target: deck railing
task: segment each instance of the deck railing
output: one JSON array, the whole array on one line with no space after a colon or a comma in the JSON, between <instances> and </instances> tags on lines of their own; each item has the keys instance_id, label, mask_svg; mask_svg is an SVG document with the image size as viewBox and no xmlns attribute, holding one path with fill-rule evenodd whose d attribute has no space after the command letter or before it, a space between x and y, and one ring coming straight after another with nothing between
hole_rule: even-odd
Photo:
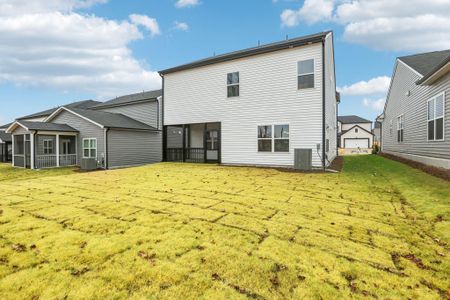
<instances>
[{"instance_id":1,"label":"deck railing","mask_svg":"<svg viewBox=\"0 0 450 300\"><path fill-rule=\"evenodd\" d=\"M167 161L172 162L184 162L182 161L200 163L204 162L204 149L202 148L188 148L184 149L184 157L183 154L183 148L167 148L166 157Z\"/></svg>"},{"instance_id":2,"label":"deck railing","mask_svg":"<svg viewBox=\"0 0 450 300\"><path fill-rule=\"evenodd\" d=\"M37 155L36 158L35 167L36 169L53 168L57 166L57 160L56 162L57 156L55 155Z\"/></svg>"},{"instance_id":3,"label":"deck railing","mask_svg":"<svg viewBox=\"0 0 450 300\"><path fill-rule=\"evenodd\" d=\"M73 166L77 164L77 155L75 154L67 154L65 155L60 155L60 166Z\"/></svg>"}]
</instances>

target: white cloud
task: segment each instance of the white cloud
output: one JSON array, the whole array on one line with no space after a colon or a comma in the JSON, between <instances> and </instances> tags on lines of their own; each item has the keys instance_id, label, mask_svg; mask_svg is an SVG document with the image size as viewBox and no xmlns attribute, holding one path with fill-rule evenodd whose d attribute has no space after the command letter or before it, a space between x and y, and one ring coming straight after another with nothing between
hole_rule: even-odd
<instances>
[{"instance_id":1,"label":"white cloud","mask_svg":"<svg viewBox=\"0 0 450 300\"><path fill-rule=\"evenodd\" d=\"M142 26L148 30L151 34L151 36L154 36L162 34L161 33L157 20L153 18L151 18L145 15L133 14L129 16L133 24Z\"/></svg>"},{"instance_id":2,"label":"white cloud","mask_svg":"<svg viewBox=\"0 0 450 300\"><path fill-rule=\"evenodd\" d=\"M331 18L333 13L334 5L334 0L305 0L304 5L297 10L292 10L288 9L283 11L281 15L281 20L283 26L291 27L296 26L303 20L310 24L323 20L327 20Z\"/></svg>"},{"instance_id":3,"label":"white cloud","mask_svg":"<svg viewBox=\"0 0 450 300\"><path fill-rule=\"evenodd\" d=\"M191 7L199 5L199 0L178 0L175 5L178 8Z\"/></svg>"},{"instance_id":4,"label":"white cloud","mask_svg":"<svg viewBox=\"0 0 450 300\"><path fill-rule=\"evenodd\" d=\"M365 95L386 95L389 88L390 82L390 78L386 76L381 76L379 77L373 78L367 81L360 81L351 85L347 86L339 87L338 90L342 95L356 96Z\"/></svg>"},{"instance_id":5,"label":"white cloud","mask_svg":"<svg viewBox=\"0 0 450 300\"><path fill-rule=\"evenodd\" d=\"M286 10L281 14L282 24L286 26L297 26L301 21L309 24L326 21L332 21L344 26L344 39L350 42L368 46L378 50L413 51L446 49L450 48L450 18L450 0L410 0L406 2L402 0L355 0L351 1L335 0L325 0L315 1L305 0L304 4L297 10Z\"/></svg>"},{"instance_id":6,"label":"white cloud","mask_svg":"<svg viewBox=\"0 0 450 300\"><path fill-rule=\"evenodd\" d=\"M363 100L363 105L369 108L378 113L380 113L383 111L385 103L385 98L381 98L376 100L373 100L366 98L364 99Z\"/></svg>"},{"instance_id":7,"label":"white cloud","mask_svg":"<svg viewBox=\"0 0 450 300\"><path fill-rule=\"evenodd\" d=\"M92 7L91 6L98 4L105 3L109 0L32 0L34 1L26 0L0 0L0 16L9 16L25 14L31 14L53 12L57 11L65 13L70 12L76 9Z\"/></svg>"},{"instance_id":8,"label":"white cloud","mask_svg":"<svg viewBox=\"0 0 450 300\"><path fill-rule=\"evenodd\" d=\"M143 34L136 25L127 21L118 21L101 18L91 15L82 15L71 10L78 5L86 5L105 1L53 0L55 1L25 1L33 4L28 13L20 4L17 12L10 8L7 15L0 15L0 34L2 41L0 45L0 82L7 82L20 86L31 86L51 88L63 91L77 91L93 93L99 98L103 98L120 95L125 93L160 88L160 78L157 72L149 70L145 63L137 60L128 46L131 42L144 38ZM15 7L16 2L21 0L0 0L0 7ZM64 8L54 8L57 4ZM35 10L38 5L41 12Z\"/></svg>"},{"instance_id":9,"label":"white cloud","mask_svg":"<svg viewBox=\"0 0 450 300\"><path fill-rule=\"evenodd\" d=\"M184 22L180 22L176 21L175 24L175 28L182 31L187 31L189 30L189 26L188 24Z\"/></svg>"}]
</instances>

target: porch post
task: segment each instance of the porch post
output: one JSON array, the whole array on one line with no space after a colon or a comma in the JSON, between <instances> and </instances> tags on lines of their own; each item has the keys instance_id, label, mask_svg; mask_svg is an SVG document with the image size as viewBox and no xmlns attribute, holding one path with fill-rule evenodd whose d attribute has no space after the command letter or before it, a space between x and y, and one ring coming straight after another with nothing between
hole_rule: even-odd
<instances>
[{"instance_id":1,"label":"porch post","mask_svg":"<svg viewBox=\"0 0 450 300\"><path fill-rule=\"evenodd\" d=\"M185 125L182 125L182 132L183 146L182 159L184 163L186 160L186 139L185 134L186 132L185 127L186 129Z\"/></svg>"},{"instance_id":2,"label":"porch post","mask_svg":"<svg viewBox=\"0 0 450 300\"><path fill-rule=\"evenodd\" d=\"M204 123L203 138L203 145L204 159L204 163L208 162L207 161L207 123Z\"/></svg>"},{"instance_id":3,"label":"porch post","mask_svg":"<svg viewBox=\"0 0 450 300\"><path fill-rule=\"evenodd\" d=\"M35 169L35 165L34 161L35 155L35 134L33 131L30 135L30 169Z\"/></svg>"},{"instance_id":4,"label":"porch post","mask_svg":"<svg viewBox=\"0 0 450 300\"><path fill-rule=\"evenodd\" d=\"M11 135L12 139L12 165L13 167L15 166L14 162L15 152L14 144L15 145L14 135L13 134Z\"/></svg>"},{"instance_id":5,"label":"porch post","mask_svg":"<svg viewBox=\"0 0 450 300\"><path fill-rule=\"evenodd\" d=\"M60 147L59 143L60 139L59 138L59 134L56 134L56 166L59 167L60 167Z\"/></svg>"}]
</instances>

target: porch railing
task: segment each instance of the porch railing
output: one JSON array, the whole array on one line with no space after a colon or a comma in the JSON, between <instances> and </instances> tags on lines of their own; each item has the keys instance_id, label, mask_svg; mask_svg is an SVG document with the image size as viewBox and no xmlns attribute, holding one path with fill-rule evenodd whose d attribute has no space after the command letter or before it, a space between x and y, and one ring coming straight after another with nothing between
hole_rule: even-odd
<instances>
[{"instance_id":1,"label":"porch railing","mask_svg":"<svg viewBox=\"0 0 450 300\"><path fill-rule=\"evenodd\" d=\"M37 156L36 157L35 167L36 169L53 168L57 166L57 160L56 162L57 156L55 155L39 155Z\"/></svg>"},{"instance_id":2,"label":"porch railing","mask_svg":"<svg viewBox=\"0 0 450 300\"><path fill-rule=\"evenodd\" d=\"M73 166L77 164L77 155L75 154L66 154L64 155L60 155L60 166Z\"/></svg>"},{"instance_id":3,"label":"porch railing","mask_svg":"<svg viewBox=\"0 0 450 300\"><path fill-rule=\"evenodd\" d=\"M172 162L182 162L184 161L189 162L200 163L204 162L204 149L202 148L186 148L184 151L184 158L183 155L183 148L167 148L166 151L167 151L166 155L167 161Z\"/></svg>"}]
</instances>

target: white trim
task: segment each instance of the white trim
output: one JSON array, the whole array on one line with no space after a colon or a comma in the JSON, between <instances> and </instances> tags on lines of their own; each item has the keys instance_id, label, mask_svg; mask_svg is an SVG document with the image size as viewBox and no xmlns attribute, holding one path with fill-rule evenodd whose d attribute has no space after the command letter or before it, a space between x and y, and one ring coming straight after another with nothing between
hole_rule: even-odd
<instances>
[{"instance_id":1,"label":"white trim","mask_svg":"<svg viewBox=\"0 0 450 300\"><path fill-rule=\"evenodd\" d=\"M65 107L60 107L53 113L45 119L44 118L44 122L48 122L50 121L63 110L64 110L77 116L101 128L105 128L104 126L88 118L76 113L69 109Z\"/></svg>"},{"instance_id":2,"label":"white trim","mask_svg":"<svg viewBox=\"0 0 450 300\"><path fill-rule=\"evenodd\" d=\"M34 160L35 154L35 134L34 132L30 134L30 151L31 149L30 158L30 169L35 169L35 164Z\"/></svg>"},{"instance_id":3,"label":"white trim","mask_svg":"<svg viewBox=\"0 0 450 300\"><path fill-rule=\"evenodd\" d=\"M15 144L14 135L11 135L12 139L12 165L14 168L14 155L15 151L14 146Z\"/></svg>"},{"instance_id":4,"label":"white trim","mask_svg":"<svg viewBox=\"0 0 450 300\"><path fill-rule=\"evenodd\" d=\"M445 114L446 106L445 91L439 93L427 100L426 113L426 122L427 122L426 126L427 130L426 134L427 138L427 142L441 142L445 141ZM436 118L436 102L435 100L442 95L443 99L443 117L442 115L443 121L443 135L442 139L434 139L430 140L429 138L428 131L429 122L434 120L434 137L436 137L436 120L441 118ZM428 109L428 105L430 101L435 101L434 108L434 117L431 121L428 117L429 110Z\"/></svg>"},{"instance_id":5,"label":"white trim","mask_svg":"<svg viewBox=\"0 0 450 300\"><path fill-rule=\"evenodd\" d=\"M59 134L56 134L56 167L60 167L60 149L59 145L60 141L60 137Z\"/></svg>"},{"instance_id":6,"label":"white trim","mask_svg":"<svg viewBox=\"0 0 450 300\"><path fill-rule=\"evenodd\" d=\"M445 69L450 67L450 62L447 63L439 69L434 72L433 73L430 77L420 84L421 85L430 85L446 74L445 71ZM444 70L443 74L440 73Z\"/></svg>"},{"instance_id":7,"label":"white trim","mask_svg":"<svg viewBox=\"0 0 450 300\"><path fill-rule=\"evenodd\" d=\"M14 121L6 130L5 132L11 134L12 134L12 131L15 130L15 127L19 126L23 128L27 131L29 131L29 129L18 121Z\"/></svg>"}]
</instances>

